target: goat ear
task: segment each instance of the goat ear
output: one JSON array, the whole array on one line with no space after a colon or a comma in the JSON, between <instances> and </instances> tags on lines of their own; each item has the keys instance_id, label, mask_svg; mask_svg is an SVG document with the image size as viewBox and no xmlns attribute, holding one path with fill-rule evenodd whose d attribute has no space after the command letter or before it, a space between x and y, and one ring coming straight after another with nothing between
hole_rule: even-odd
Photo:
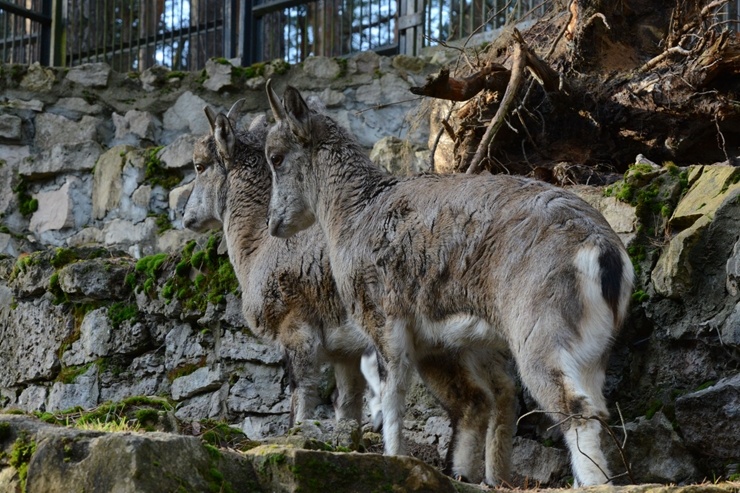
<instances>
[{"instance_id":1,"label":"goat ear","mask_svg":"<svg viewBox=\"0 0 740 493\"><path fill-rule=\"evenodd\" d=\"M283 100L283 104L287 117L289 125L291 129L298 139L305 143L311 141L310 120L310 112L308 106L298 90L288 85L284 94Z\"/></svg>"},{"instance_id":2,"label":"goat ear","mask_svg":"<svg viewBox=\"0 0 740 493\"><path fill-rule=\"evenodd\" d=\"M275 119L278 122L285 120L286 116L281 104L279 98L271 86L272 81L273 80L269 79L266 84L266 89L271 108Z\"/></svg>"},{"instance_id":3,"label":"goat ear","mask_svg":"<svg viewBox=\"0 0 740 493\"><path fill-rule=\"evenodd\" d=\"M204 111L209 122L210 128L211 126L211 132L213 133L215 129L215 126L216 114L214 110L208 106L204 106Z\"/></svg>"},{"instance_id":4,"label":"goat ear","mask_svg":"<svg viewBox=\"0 0 740 493\"><path fill-rule=\"evenodd\" d=\"M226 116L220 113L215 117L214 139L216 144L217 150L221 157L226 167L229 168L232 162L233 153L236 139L231 122Z\"/></svg>"},{"instance_id":5,"label":"goat ear","mask_svg":"<svg viewBox=\"0 0 740 493\"><path fill-rule=\"evenodd\" d=\"M229 119L233 126L236 126L238 121L240 111L242 106L246 99L242 98L235 102L229 110L227 114L227 118Z\"/></svg>"}]
</instances>

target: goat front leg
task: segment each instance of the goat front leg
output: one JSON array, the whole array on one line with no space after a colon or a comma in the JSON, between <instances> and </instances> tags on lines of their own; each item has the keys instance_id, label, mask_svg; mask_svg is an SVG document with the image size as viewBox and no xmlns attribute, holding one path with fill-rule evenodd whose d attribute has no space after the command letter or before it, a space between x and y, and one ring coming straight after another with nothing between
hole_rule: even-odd
<instances>
[{"instance_id":1,"label":"goat front leg","mask_svg":"<svg viewBox=\"0 0 740 493\"><path fill-rule=\"evenodd\" d=\"M403 424L406 407L405 401L411 372L414 353L413 343L407 328L406 319L388 318L384 330L384 338L381 350L387 363L387 371L385 384L383 389L382 402L384 450L386 455L406 455L406 451L403 436Z\"/></svg>"}]
</instances>

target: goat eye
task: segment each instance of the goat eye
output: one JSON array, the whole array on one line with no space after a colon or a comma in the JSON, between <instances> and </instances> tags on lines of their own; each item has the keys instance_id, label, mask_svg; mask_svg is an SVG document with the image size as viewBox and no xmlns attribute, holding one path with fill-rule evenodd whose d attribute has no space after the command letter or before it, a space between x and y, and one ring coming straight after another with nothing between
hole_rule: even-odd
<instances>
[{"instance_id":1,"label":"goat eye","mask_svg":"<svg viewBox=\"0 0 740 493\"><path fill-rule=\"evenodd\" d=\"M195 167L196 172L199 174L203 172L205 168L205 166L199 163L194 165Z\"/></svg>"},{"instance_id":2,"label":"goat eye","mask_svg":"<svg viewBox=\"0 0 740 493\"><path fill-rule=\"evenodd\" d=\"M281 155L271 155L270 158L271 163L274 168L277 168L282 164L283 160L283 156Z\"/></svg>"}]
</instances>

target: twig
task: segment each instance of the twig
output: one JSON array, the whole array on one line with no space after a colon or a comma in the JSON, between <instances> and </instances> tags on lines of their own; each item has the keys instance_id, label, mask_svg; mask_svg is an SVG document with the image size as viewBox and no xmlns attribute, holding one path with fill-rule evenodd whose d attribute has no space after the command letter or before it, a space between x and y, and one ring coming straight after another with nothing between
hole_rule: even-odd
<instances>
[{"instance_id":1,"label":"twig","mask_svg":"<svg viewBox=\"0 0 740 493\"><path fill-rule=\"evenodd\" d=\"M685 56L689 56L692 51L682 48L679 44L666 50L649 61L639 68L637 72L645 72L653 68L663 61L664 59L673 54L679 54Z\"/></svg>"},{"instance_id":2,"label":"twig","mask_svg":"<svg viewBox=\"0 0 740 493\"><path fill-rule=\"evenodd\" d=\"M727 153L726 146L726 142L723 134L721 131L718 120L718 116L717 118L716 114L714 119L717 130L717 135L718 145L723 152L725 158L729 164L730 159Z\"/></svg>"},{"instance_id":3,"label":"twig","mask_svg":"<svg viewBox=\"0 0 740 493\"><path fill-rule=\"evenodd\" d=\"M479 171L484 157L488 155L488 149L495 136L503 124L506 115L515 98L523 79L524 68L526 63L526 58L525 51L522 47L523 41L518 30L514 29L515 40L514 49L513 62L510 79L505 92L498 109L486 131L483 136L476 152L467 171L467 174L474 174Z\"/></svg>"},{"instance_id":4,"label":"twig","mask_svg":"<svg viewBox=\"0 0 740 493\"><path fill-rule=\"evenodd\" d=\"M522 415L516 422L517 426L522 419L533 414L550 414L564 416L564 418L552 426L547 429L549 430L570 420L596 420L605 429L616 446L625 469L625 473L621 473L612 477L605 476L610 480L626 475L630 478L630 482L635 483L630 466L626 458L624 451L624 444L626 444L627 435L622 416L621 411L617 405L618 412L620 416L621 426L625 433L625 438L622 445L612 430L610 425L602 418L598 416L584 416L580 414L569 415L565 413L557 411L545 411L536 409ZM587 457L594 462L589 456L581 451L579 446L578 449Z\"/></svg>"},{"instance_id":5,"label":"twig","mask_svg":"<svg viewBox=\"0 0 740 493\"><path fill-rule=\"evenodd\" d=\"M612 479L602 468L598 463L580 448L578 433L578 429L574 429L576 436L576 446L579 452L584 456L591 461L593 465L595 465L606 479L608 482Z\"/></svg>"},{"instance_id":6,"label":"twig","mask_svg":"<svg viewBox=\"0 0 740 493\"><path fill-rule=\"evenodd\" d=\"M601 19L607 30L611 30L611 29L603 13L598 12L598 13L593 14L584 24L584 29L591 24L594 20L598 18Z\"/></svg>"},{"instance_id":7,"label":"twig","mask_svg":"<svg viewBox=\"0 0 740 493\"><path fill-rule=\"evenodd\" d=\"M368 111L382 109L393 105L416 101L423 99L422 97L415 97L417 98L412 98L404 100L387 103L380 104L366 108L367 109L360 110L355 112L356 116Z\"/></svg>"},{"instance_id":8,"label":"twig","mask_svg":"<svg viewBox=\"0 0 740 493\"><path fill-rule=\"evenodd\" d=\"M450 124L447 123L455 107L456 103L452 102L449 109L446 117L442 121L442 126L438 132L431 150L430 165L430 172L434 173L436 172L435 161L435 156L437 148L443 132L447 130L449 133L448 125Z\"/></svg>"}]
</instances>

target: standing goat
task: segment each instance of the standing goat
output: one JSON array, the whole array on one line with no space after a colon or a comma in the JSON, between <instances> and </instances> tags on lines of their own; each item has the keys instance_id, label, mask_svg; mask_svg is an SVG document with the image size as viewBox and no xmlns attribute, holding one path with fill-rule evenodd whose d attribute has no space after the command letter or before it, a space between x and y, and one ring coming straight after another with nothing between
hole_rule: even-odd
<instances>
[{"instance_id":1,"label":"standing goat","mask_svg":"<svg viewBox=\"0 0 740 493\"><path fill-rule=\"evenodd\" d=\"M348 323L345 310L339 300L332 277L321 230L313 228L287 241L271 237L267 232L266 218L271 186L270 172L265 159L264 146L267 129L264 117L255 119L248 131L235 133L230 118L238 104L234 105L228 116L205 109L213 133L196 142L193 157L196 174L195 184L186 206L183 223L190 229L200 232L222 225L230 259L242 290L242 310L249 327L259 335L278 341L286 350L292 390L291 421L296 422L307 420L319 402L318 387L321 364L328 362L334 366L338 394L335 403L336 419L349 418L361 423L365 380L361 373L361 359L370 370L378 363L372 345L365 333ZM379 379L376 368L374 377L368 380L377 398L371 401L371 413L379 426Z\"/></svg>"},{"instance_id":2,"label":"standing goat","mask_svg":"<svg viewBox=\"0 0 740 493\"><path fill-rule=\"evenodd\" d=\"M574 194L542 182L513 176L427 175L401 179L382 173L365 155L354 138L329 117L310 111L297 89L287 88L282 104L268 83L267 93L277 124L268 134L265 150L274 176L268 228L273 235L286 238L318 222L326 236L331 265L340 294L352 317L367 329L388 366L382 404L385 451L389 454L404 454L401 432L409 373L430 348L440 344L463 355L485 351L497 356L502 345L510 349L523 383L545 412L552 413L560 424L569 449L576 485L604 484L611 476L600 443L600 423L590 417L606 418L608 414L602 391L609 349L627 313L633 280L632 264L620 240L598 212ZM508 434L489 427L486 445L486 481L494 484L500 477L490 456L496 453L492 437Z\"/></svg>"}]
</instances>

